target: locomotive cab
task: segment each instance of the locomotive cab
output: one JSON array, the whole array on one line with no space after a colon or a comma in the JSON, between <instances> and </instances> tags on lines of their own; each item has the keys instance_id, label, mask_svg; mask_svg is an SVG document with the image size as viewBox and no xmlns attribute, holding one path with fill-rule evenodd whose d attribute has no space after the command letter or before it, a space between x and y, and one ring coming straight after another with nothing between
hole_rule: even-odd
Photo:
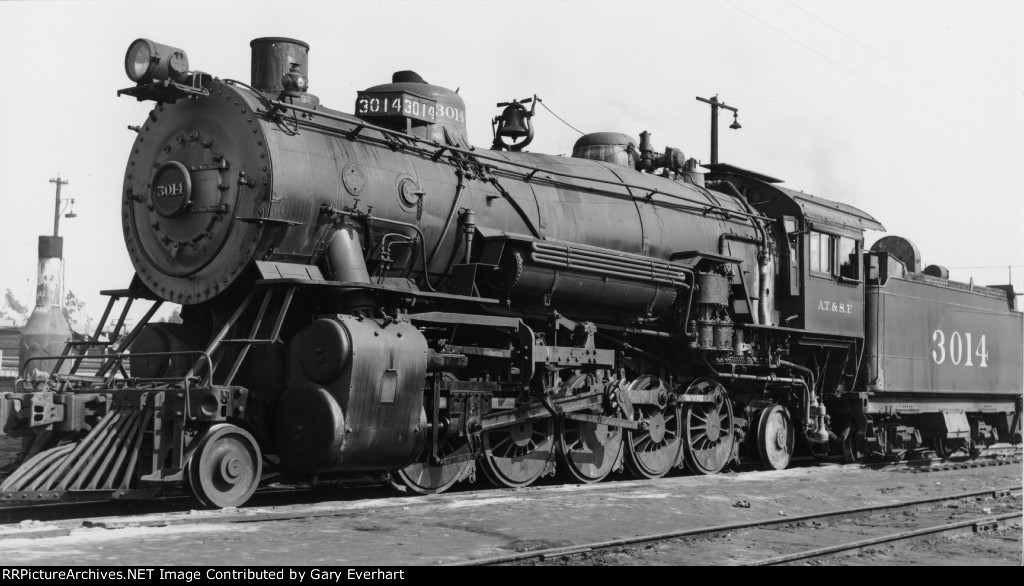
<instances>
[{"instance_id":1,"label":"locomotive cab","mask_svg":"<svg viewBox=\"0 0 1024 586\"><path fill-rule=\"evenodd\" d=\"M775 291L778 296L779 324L784 327L845 337L864 338L864 269L862 265L864 230L884 230L883 226L868 214L852 206L776 185L780 180L727 165L715 164L711 176L720 185L728 182L762 213L775 220L774 230L778 254L781 258L776 276Z\"/></svg>"},{"instance_id":2,"label":"locomotive cab","mask_svg":"<svg viewBox=\"0 0 1024 586\"><path fill-rule=\"evenodd\" d=\"M799 256L800 283L795 287L791 276L788 290L801 309L799 326L808 331L862 338L864 334L864 275L862 256L865 229L884 230L883 226L865 213L850 206L778 187L800 209L791 221L798 229L785 233L791 256L795 249Z\"/></svg>"}]
</instances>

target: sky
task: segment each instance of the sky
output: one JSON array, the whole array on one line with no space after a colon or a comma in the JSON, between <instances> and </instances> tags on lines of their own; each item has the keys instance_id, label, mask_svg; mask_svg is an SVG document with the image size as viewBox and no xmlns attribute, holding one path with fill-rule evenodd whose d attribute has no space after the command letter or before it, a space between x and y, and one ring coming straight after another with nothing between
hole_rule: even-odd
<instances>
[{"instance_id":1,"label":"sky","mask_svg":"<svg viewBox=\"0 0 1024 586\"><path fill-rule=\"evenodd\" d=\"M305 2L0 2L0 135L0 295L7 289L28 306L34 302L38 234L52 234L55 176L68 180L61 197L74 200L75 219L62 219L60 231L65 240L65 286L86 303L86 310L97 319L106 303L99 290L125 288L134 274L121 235L119 203L127 158L135 136L126 126L142 123L151 105L115 93L131 85L122 65L128 45L139 36L186 50L192 68L223 78L249 80L250 40L264 36L292 37L310 43L309 83L324 106L351 112L358 90L389 81L393 71L413 69L431 83L458 89L466 102L470 142L488 147L496 102L536 95L574 129L539 107L532 152L569 155L580 131L651 132L655 150L676 146L688 156L709 163L710 108L694 98L715 96L739 110L740 130L729 130L730 116L720 118L719 160L785 180L785 186L853 205L873 215L888 231L868 234L868 244L889 233L906 237L918 245L925 263L948 266L953 279L980 284L1024 283L1024 3L1017 0L923 1L722 0L659 2Z\"/></svg>"}]
</instances>

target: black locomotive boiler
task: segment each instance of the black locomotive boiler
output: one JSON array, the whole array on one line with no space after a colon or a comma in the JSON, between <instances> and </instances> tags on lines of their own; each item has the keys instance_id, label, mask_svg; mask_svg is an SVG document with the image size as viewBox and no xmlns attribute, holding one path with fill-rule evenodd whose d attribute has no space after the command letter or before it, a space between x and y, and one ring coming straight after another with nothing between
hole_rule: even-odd
<instances>
[{"instance_id":1,"label":"black locomotive boiler","mask_svg":"<svg viewBox=\"0 0 1024 586\"><path fill-rule=\"evenodd\" d=\"M4 433L23 440L23 450L0 483L0 501L152 497L187 486L201 503L217 507L242 505L267 478L391 481L419 493L437 493L481 473L497 486L523 487L548 474L594 483L623 468L639 478L657 478L678 467L710 475L746 457L770 469L785 468L796 449L821 457L840 450L848 462L930 448L944 455L977 451L998 441L1020 442L1023 324L1010 287L988 288L952 282L940 266L921 267L918 251L905 239L890 236L864 251L864 231L884 229L872 216L850 206L782 187L778 179L725 164L699 165L676 148L655 150L648 134L595 133L581 137L569 158L525 152L534 135L531 100L503 103L490 150L470 145L462 97L409 71L357 94L354 115L328 109L308 89L308 45L289 38L254 39L250 84L190 70L184 51L139 38L127 51L125 69L135 85L118 93L155 103L136 133L120 198L125 243L137 275L128 289L107 292L123 309L111 344L96 335L65 350L71 373L27 376L0 403ZM149 321L164 300L183 305L180 325ZM122 326L131 304L150 304L145 318L127 333Z\"/></svg>"}]
</instances>

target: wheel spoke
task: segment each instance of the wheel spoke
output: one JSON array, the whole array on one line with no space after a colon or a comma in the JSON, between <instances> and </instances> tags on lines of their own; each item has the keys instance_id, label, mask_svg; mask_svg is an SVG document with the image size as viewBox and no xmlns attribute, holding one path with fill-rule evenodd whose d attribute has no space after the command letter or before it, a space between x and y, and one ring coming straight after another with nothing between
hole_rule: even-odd
<instances>
[{"instance_id":1,"label":"wheel spoke","mask_svg":"<svg viewBox=\"0 0 1024 586\"><path fill-rule=\"evenodd\" d=\"M633 442L633 448L636 450L641 450L645 446L651 443L652 441L649 434L644 434L637 437Z\"/></svg>"},{"instance_id":2,"label":"wheel spoke","mask_svg":"<svg viewBox=\"0 0 1024 586\"><path fill-rule=\"evenodd\" d=\"M512 437L509 433L500 441L495 444L492 444L491 451L497 451L507 444L512 441Z\"/></svg>"},{"instance_id":3,"label":"wheel spoke","mask_svg":"<svg viewBox=\"0 0 1024 586\"><path fill-rule=\"evenodd\" d=\"M489 480L497 486L514 488L526 486L539 478L554 455L555 447L559 445L559 451L571 452L577 449L585 449L586 442L578 425L559 427L561 442L554 442L554 429L552 420L542 420L523 423L494 432L485 432L483 456L480 467Z\"/></svg>"}]
</instances>

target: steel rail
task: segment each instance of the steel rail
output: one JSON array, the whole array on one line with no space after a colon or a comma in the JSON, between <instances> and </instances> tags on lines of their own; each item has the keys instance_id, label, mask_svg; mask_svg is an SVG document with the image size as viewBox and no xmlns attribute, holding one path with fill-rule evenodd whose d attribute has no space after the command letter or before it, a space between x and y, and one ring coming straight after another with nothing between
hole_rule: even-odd
<instances>
[{"instance_id":1,"label":"steel rail","mask_svg":"<svg viewBox=\"0 0 1024 586\"><path fill-rule=\"evenodd\" d=\"M1021 491L1023 487L1016 485L1008 487L914 500L884 505L876 505L795 516L681 530L643 536L638 536L538 550L489 558L476 559L448 564L454 566L494 565L537 558L545 559L643 543L661 541L683 537L707 536L712 534L723 533L758 527L788 524L834 517L848 517L883 511L920 506L938 502L990 495L996 498L1003 496L1012 491Z\"/></svg>"},{"instance_id":2,"label":"steel rail","mask_svg":"<svg viewBox=\"0 0 1024 586\"><path fill-rule=\"evenodd\" d=\"M987 525L1005 520L1024 516L1024 512L1017 511L993 516L982 517L914 530L905 531L874 538L870 538L833 546L823 547L796 553L783 555L757 561L746 565L758 566L778 565L791 562L821 557L833 554L856 550L870 546L909 540L920 537L960 530L970 527L975 528L980 525Z\"/></svg>"}]
</instances>

